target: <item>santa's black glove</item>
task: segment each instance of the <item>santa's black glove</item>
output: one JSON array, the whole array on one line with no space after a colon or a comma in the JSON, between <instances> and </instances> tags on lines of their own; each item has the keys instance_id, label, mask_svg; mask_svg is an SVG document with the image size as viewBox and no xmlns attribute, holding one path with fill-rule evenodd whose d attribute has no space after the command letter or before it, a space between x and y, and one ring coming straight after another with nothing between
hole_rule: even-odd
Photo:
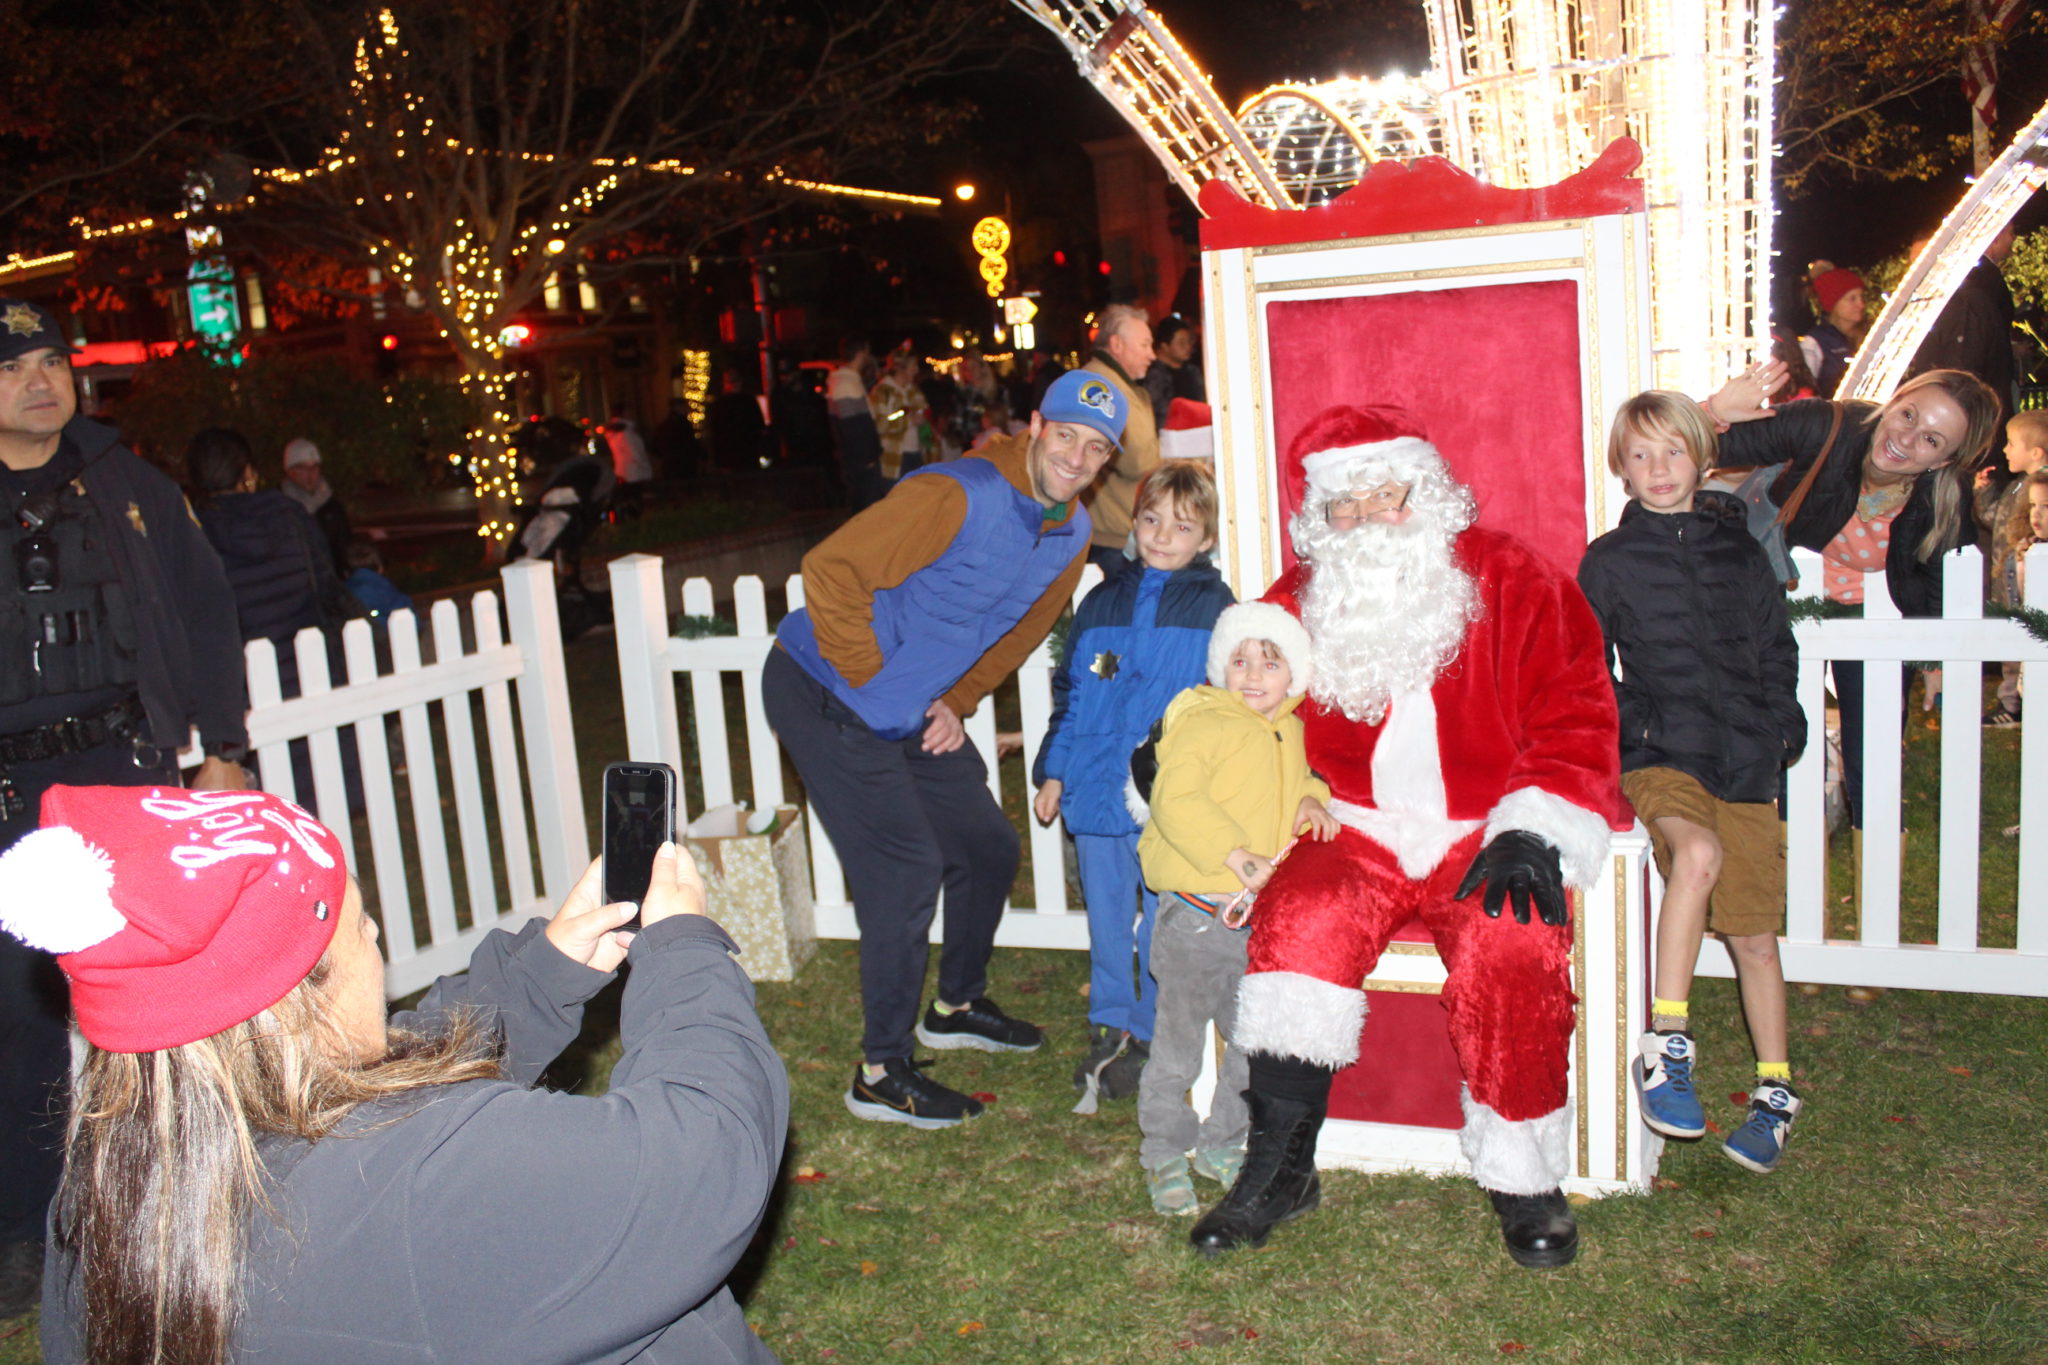
<instances>
[{"instance_id":1,"label":"santa's black glove","mask_svg":"<svg viewBox=\"0 0 2048 1365\"><path fill-rule=\"evenodd\" d=\"M1544 925L1559 926L1568 923L1569 915L1558 849L1533 833L1514 829L1501 833L1486 844L1475 857L1453 897L1462 901L1484 884L1483 912L1498 919L1504 899L1511 904L1516 923L1529 924L1531 899Z\"/></svg>"}]
</instances>

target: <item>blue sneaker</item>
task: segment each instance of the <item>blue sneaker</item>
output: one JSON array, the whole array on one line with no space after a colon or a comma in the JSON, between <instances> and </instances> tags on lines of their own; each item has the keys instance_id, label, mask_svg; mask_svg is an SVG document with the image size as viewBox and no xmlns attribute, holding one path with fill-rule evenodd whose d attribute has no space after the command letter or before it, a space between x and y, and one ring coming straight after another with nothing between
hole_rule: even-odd
<instances>
[{"instance_id":1,"label":"blue sneaker","mask_svg":"<svg viewBox=\"0 0 2048 1365\"><path fill-rule=\"evenodd\" d=\"M1722 1151L1732 1160L1757 1174L1771 1173L1780 1161L1794 1122L1804 1103L1788 1083L1777 1081L1760 1081L1751 1092L1747 1118L1724 1142Z\"/></svg>"},{"instance_id":2,"label":"blue sneaker","mask_svg":"<svg viewBox=\"0 0 2048 1365\"><path fill-rule=\"evenodd\" d=\"M1649 1032L1640 1036L1638 1061L1632 1069L1644 1121L1656 1132L1672 1138L1698 1138L1706 1131L1705 1115L1694 1084L1695 1043L1689 1032Z\"/></svg>"}]
</instances>

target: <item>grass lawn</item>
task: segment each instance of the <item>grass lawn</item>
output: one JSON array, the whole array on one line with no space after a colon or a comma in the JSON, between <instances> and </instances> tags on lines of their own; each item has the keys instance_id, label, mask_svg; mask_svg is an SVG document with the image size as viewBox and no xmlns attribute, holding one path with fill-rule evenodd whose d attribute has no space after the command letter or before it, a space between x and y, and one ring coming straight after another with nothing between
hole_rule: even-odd
<instances>
[{"instance_id":1,"label":"grass lawn","mask_svg":"<svg viewBox=\"0 0 2048 1365\"><path fill-rule=\"evenodd\" d=\"M939 1079L993 1097L983 1118L938 1134L852 1120L840 1102L856 1057L860 1014L854 944L827 941L796 983L760 987L760 1010L789 1067L794 1101L789 1157L770 1220L736 1281L756 1330L786 1362L1473 1361L1499 1359L1614 1362L2048 1362L2048 1199L2040 1179L2039 1095L2048 1093L2048 1000L1893 991L1859 1002L1837 987L1791 996L1795 1065L1809 1105L1782 1170L1757 1178L1722 1157L1712 1139L1668 1147L1656 1193L1592 1201L1579 1209L1583 1251L1574 1266L1545 1274L1509 1262L1483 1197L1467 1180L1327 1173L1323 1209L1279 1231L1266 1249L1204 1263L1184 1245L1189 1221L1154 1217L1144 1193L1131 1105L1076 1117L1068 1075L1083 1049L1085 957L1069 952L999 950L990 992L1013 1012L1047 1025L1052 1041L1039 1056L942 1055ZM1694 1009L1710 1115L1725 1129L1738 1120L1748 1054L1731 981L1701 980ZM2015 737L1995 732L1985 740L1985 914L2011 915ZM619 748L613 642L597 635L570 649L586 783ZM561 1086L600 1091L616 1051L614 994L606 994L551 1079ZM1931 821L1909 816L1906 937L1932 937ZM1908 732L1910 809L1932 811L1934 739L1917 717ZM36 1360L33 1317L0 1325L0 1365Z\"/></svg>"}]
</instances>

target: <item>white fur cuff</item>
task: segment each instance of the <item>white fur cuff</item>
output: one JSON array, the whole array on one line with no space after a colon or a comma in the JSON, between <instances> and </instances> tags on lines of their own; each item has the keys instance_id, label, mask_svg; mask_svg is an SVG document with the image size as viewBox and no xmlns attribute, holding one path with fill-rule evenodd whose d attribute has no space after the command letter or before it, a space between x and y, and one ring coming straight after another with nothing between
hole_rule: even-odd
<instances>
[{"instance_id":1,"label":"white fur cuff","mask_svg":"<svg viewBox=\"0 0 2048 1365\"><path fill-rule=\"evenodd\" d=\"M1610 831L1604 818L1534 786L1509 792L1489 813L1482 838L1487 843L1502 833L1517 829L1535 834L1559 849L1564 880L1569 886L1584 890L1597 881L1610 848Z\"/></svg>"},{"instance_id":2,"label":"white fur cuff","mask_svg":"<svg viewBox=\"0 0 2048 1365\"><path fill-rule=\"evenodd\" d=\"M1314 490L1330 495L1342 495L1355 486L1354 481L1367 467L1380 466L1391 474L1404 474L1418 468L1442 468L1442 456L1433 444L1419 437L1400 436L1389 440L1317 451L1304 457L1302 465L1305 480Z\"/></svg>"},{"instance_id":3,"label":"white fur cuff","mask_svg":"<svg viewBox=\"0 0 2048 1365\"><path fill-rule=\"evenodd\" d=\"M1569 1104L1532 1120L1508 1121L1490 1107L1473 1099L1468 1089L1461 1087L1461 1101L1466 1121L1459 1140L1476 1184L1487 1190L1516 1195L1534 1195L1558 1188L1571 1169Z\"/></svg>"},{"instance_id":4,"label":"white fur cuff","mask_svg":"<svg viewBox=\"0 0 2048 1365\"><path fill-rule=\"evenodd\" d=\"M1246 1052L1301 1059L1341 1070L1357 1060L1366 1007L1364 991L1336 986L1303 974L1288 972L1261 972L1244 976L1238 989L1237 1018L1231 1041Z\"/></svg>"}]
</instances>

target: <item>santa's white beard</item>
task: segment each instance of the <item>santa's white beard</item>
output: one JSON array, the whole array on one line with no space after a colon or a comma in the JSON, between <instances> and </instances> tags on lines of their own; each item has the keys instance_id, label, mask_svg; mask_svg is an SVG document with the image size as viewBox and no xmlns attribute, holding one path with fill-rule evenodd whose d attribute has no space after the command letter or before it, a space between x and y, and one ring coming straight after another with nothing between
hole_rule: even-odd
<instances>
[{"instance_id":1,"label":"santa's white beard","mask_svg":"<svg viewBox=\"0 0 2048 1365\"><path fill-rule=\"evenodd\" d=\"M1397 525L1369 522L1342 529L1330 526L1319 504L1304 508L1292 529L1295 548L1313 567L1301 599L1302 619L1313 643L1313 680L1308 694L1356 721L1376 725L1384 719L1389 701L1401 692L1426 690L1457 655L1467 629L1481 612L1476 585L1452 558L1455 531L1446 530L1437 517L1417 507L1407 522Z\"/></svg>"}]
</instances>

